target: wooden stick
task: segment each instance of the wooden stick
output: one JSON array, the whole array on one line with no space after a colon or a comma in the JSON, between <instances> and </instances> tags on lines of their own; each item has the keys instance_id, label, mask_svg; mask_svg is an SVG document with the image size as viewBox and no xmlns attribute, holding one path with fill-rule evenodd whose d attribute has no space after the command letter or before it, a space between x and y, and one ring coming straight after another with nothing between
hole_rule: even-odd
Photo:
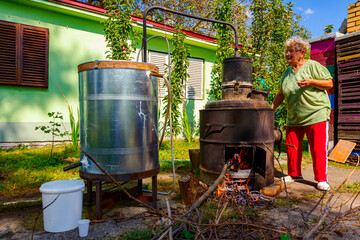
<instances>
[{"instance_id":1,"label":"wooden stick","mask_svg":"<svg viewBox=\"0 0 360 240\"><path fill-rule=\"evenodd\" d=\"M219 215L215 221L215 224L218 224L226 208L227 208L228 202L226 202L221 211Z\"/></svg>"},{"instance_id":2,"label":"wooden stick","mask_svg":"<svg viewBox=\"0 0 360 240\"><path fill-rule=\"evenodd\" d=\"M324 213L315 227L311 229L307 235L305 236L304 240L308 239L312 239L314 238L313 236L315 232L316 231L317 231L324 221L326 217L332 208L330 205L330 203L332 199L334 196L346 182L355 171L358 165L359 165L360 159L359 155L355 154L358 156L358 160L356 166L343 182L335 191L335 192L331 194L326 204L326 209Z\"/></svg>"},{"instance_id":3,"label":"wooden stick","mask_svg":"<svg viewBox=\"0 0 360 240\"><path fill-rule=\"evenodd\" d=\"M202 203L205 199L208 196L215 190L223 179L226 171L228 167L228 161L224 166L221 173L217 179L215 181L207 190L191 207L183 216L185 216L189 214L190 213Z\"/></svg>"}]
</instances>

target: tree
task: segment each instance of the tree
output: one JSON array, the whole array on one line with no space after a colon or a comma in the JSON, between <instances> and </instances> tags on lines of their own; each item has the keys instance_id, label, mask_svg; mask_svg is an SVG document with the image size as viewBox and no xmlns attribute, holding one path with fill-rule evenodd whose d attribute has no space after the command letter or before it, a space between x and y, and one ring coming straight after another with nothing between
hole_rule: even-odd
<instances>
[{"instance_id":1,"label":"tree","mask_svg":"<svg viewBox=\"0 0 360 240\"><path fill-rule=\"evenodd\" d=\"M153 6L165 7L171 9L179 11L184 13L211 18L213 14L213 1L207 0L200 1L186 0L179 1L175 0L169 0L165 1L157 0L144 0L142 1L137 1L137 9L140 10L135 12L136 16L143 17L142 12L146 9ZM155 21L160 22L173 27L181 25L184 30L191 31L206 35L211 35L214 30L209 22L186 17L158 10L155 10L149 13L149 19Z\"/></svg>"},{"instance_id":2,"label":"tree","mask_svg":"<svg viewBox=\"0 0 360 240\"><path fill-rule=\"evenodd\" d=\"M324 28L324 33L327 34L332 32L332 28L333 30L334 28L333 24L329 25L326 25Z\"/></svg>"},{"instance_id":3,"label":"tree","mask_svg":"<svg viewBox=\"0 0 360 240\"><path fill-rule=\"evenodd\" d=\"M132 18L131 16L135 5L133 0L103 0L104 8L107 9L106 15L108 15L107 20L103 22L105 27L104 30L107 47L111 50L107 51L107 58L114 60L130 60L130 54L135 52L137 40L139 39L138 34L134 29L132 23ZM130 40L130 43L127 41Z\"/></svg>"},{"instance_id":4,"label":"tree","mask_svg":"<svg viewBox=\"0 0 360 240\"><path fill-rule=\"evenodd\" d=\"M254 87L259 88L269 88L270 90L268 101L272 101L279 88L279 82L284 71L288 67L284 57L284 43L287 38L294 35L299 35L305 38L310 36L309 31L299 24L301 20L301 16L296 14L293 10L294 3L284 3L284 0L235 0L195 1L187 0L181 1L169 0L165 1L155 0L132 0L129 2L134 2L134 7L127 9L132 9L134 14L142 17L142 11L152 6L161 6L177 10L191 14L226 21L232 23L237 27L239 35L239 42L242 46L239 53L243 56L249 56L253 58L253 75ZM230 28L226 26L216 24L213 26L206 22L190 19L160 11L152 11L150 16L153 20L162 22L168 25L173 26L181 24L185 30L195 31L201 34L215 36L218 44L218 49L216 53L217 59L212 70L212 77L211 88L208 92L209 96L209 100L219 100L221 97L221 88L222 76L221 72L223 59L227 57L231 57L233 53L234 34ZM286 113L286 109L280 107L276 114L277 125L284 125ZM99 4L105 1L112 1L110 0L95 1ZM130 1L123 0L123 4Z\"/></svg>"},{"instance_id":5,"label":"tree","mask_svg":"<svg viewBox=\"0 0 360 240\"><path fill-rule=\"evenodd\" d=\"M250 29L251 35L251 43L254 49L253 74L254 85L258 88L264 85L270 88L270 93L268 101L272 102L280 87L279 83L283 73L288 66L283 55L285 50L283 43L291 36L298 35L308 39L310 35L307 29L300 25L301 16L293 12L292 8L295 4L291 3L286 3L282 0L251 0L250 9L253 17ZM276 123L277 127L284 126L286 119L286 109L282 105L276 113Z\"/></svg>"},{"instance_id":6,"label":"tree","mask_svg":"<svg viewBox=\"0 0 360 240\"><path fill-rule=\"evenodd\" d=\"M222 63L224 59L233 55L234 54L233 41L233 31L229 26L221 24L214 24L217 34L217 38L218 47L216 53L217 60L215 62L213 66L211 74L212 80L210 84L210 89L208 92L209 96L209 100L221 100L222 67ZM234 0L217 0L216 3L215 13L214 15L216 20L224 21L228 22L232 22L233 11L232 6L234 4Z\"/></svg>"}]
</instances>

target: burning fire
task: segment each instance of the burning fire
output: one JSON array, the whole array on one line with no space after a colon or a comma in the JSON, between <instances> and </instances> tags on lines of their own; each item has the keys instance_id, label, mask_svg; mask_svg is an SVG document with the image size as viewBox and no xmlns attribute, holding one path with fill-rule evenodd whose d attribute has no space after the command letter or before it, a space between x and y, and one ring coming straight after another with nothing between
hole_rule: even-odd
<instances>
[{"instance_id":1,"label":"burning fire","mask_svg":"<svg viewBox=\"0 0 360 240\"><path fill-rule=\"evenodd\" d=\"M230 162L230 169L236 171L245 169L249 169L250 168L250 164L246 161L246 156L247 158L248 153L246 150L244 153L245 148L241 148L240 152L239 153L235 153L233 157ZM237 149L236 147L235 149Z\"/></svg>"},{"instance_id":2,"label":"burning fire","mask_svg":"<svg viewBox=\"0 0 360 240\"><path fill-rule=\"evenodd\" d=\"M230 165L225 175L225 179L221 185L219 183L216 193L216 195L224 199L230 199L234 201L238 202L246 198L246 202L248 202L251 206L254 201L262 200L250 192L249 183L251 179L251 175L249 174L244 178L234 177L233 178L234 174L244 171L251 172L251 166L248 161L248 149L244 148L239 149L235 148L236 153L235 153L230 161Z\"/></svg>"}]
</instances>

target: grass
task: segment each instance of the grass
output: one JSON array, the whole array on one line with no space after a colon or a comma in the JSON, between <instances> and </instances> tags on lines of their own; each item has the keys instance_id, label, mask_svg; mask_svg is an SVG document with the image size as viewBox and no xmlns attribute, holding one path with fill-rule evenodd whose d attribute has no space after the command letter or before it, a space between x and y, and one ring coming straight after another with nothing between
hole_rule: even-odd
<instances>
[{"instance_id":1,"label":"grass","mask_svg":"<svg viewBox=\"0 0 360 240\"><path fill-rule=\"evenodd\" d=\"M190 161L184 160L175 160L174 162L175 168L177 173L182 172L189 172L190 168L191 170L191 165ZM172 161L170 160L160 160L161 172L172 172Z\"/></svg>"},{"instance_id":2,"label":"grass","mask_svg":"<svg viewBox=\"0 0 360 240\"><path fill-rule=\"evenodd\" d=\"M0 173L3 179L0 179L0 197L10 198L30 194L39 193L39 187L46 182L63 179L75 179L79 178L79 170L75 169L65 172L61 169L71 164L79 161L79 152L73 153L69 147L65 146L55 146L53 155L53 159L49 160L50 146L36 149L29 149L26 146L20 145L17 148L8 150L4 149L0 149ZM191 171L191 164L189 160L189 149L199 149L199 140L189 143L184 140L175 140L174 145L175 167L177 173L186 173ZM163 142L159 152L160 163L161 169L161 173L172 173L171 152L171 145L169 140ZM159 185L160 191L169 191L172 186L172 178L159 181ZM308 164L312 162L310 154L308 151L306 138L303 144L304 153L303 154L303 164ZM351 192L356 190L360 183L351 183L344 186L342 191ZM342 164L330 161L330 165L345 168L354 168L348 164ZM285 148L283 145L280 152L285 153ZM282 164L283 169L286 169L286 164ZM276 162L274 166L278 167Z\"/></svg>"},{"instance_id":3,"label":"grass","mask_svg":"<svg viewBox=\"0 0 360 240\"><path fill-rule=\"evenodd\" d=\"M173 142L174 150L174 159L178 160L179 159L183 160L188 159L189 159L189 152L188 154L189 149L199 149L200 147L199 141L197 140L194 142L190 143L186 141L182 140L176 140ZM172 159L171 154L171 142L168 140L163 142L160 148L159 155L159 159L162 160L170 160Z\"/></svg>"},{"instance_id":4,"label":"grass","mask_svg":"<svg viewBox=\"0 0 360 240\"><path fill-rule=\"evenodd\" d=\"M7 198L29 194L38 193L41 184L54 180L78 178L78 173L76 169L65 173L62 168L71 164L66 160L71 158L71 161L78 161L79 153L73 153L70 148L63 146L54 146L53 158L49 160L49 155L51 147L45 147L37 149L27 149L21 148L6 150L0 150L0 164L1 174L4 179L0 181L0 196L3 196Z\"/></svg>"},{"instance_id":5,"label":"grass","mask_svg":"<svg viewBox=\"0 0 360 240\"><path fill-rule=\"evenodd\" d=\"M355 193L357 193L358 192L360 187L360 182L358 181L354 181L356 182L349 183L345 183L340 190L340 192Z\"/></svg>"},{"instance_id":6,"label":"grass","mask_svg":"<svg viewBox=\"0 0 360 240\"><path fill-rule=\"evenodd\" d=\"M306 193L302 194L305 198L310 199L320 199L323 195L323 193L319 192L308 192L310 193ZM324 197L327 198L327 196Z\"/></svg>"},{"instance_id":7,"label":"grass","mask_svg":"<svg viewBox=\"0 0 360 240\"><path fill-rule=\"evenodd\" d=\"M35 200L37 201L23 202L18 202L11 204L4 205L0 205L0 212L10 212L14 210L21 210L26 209L32 207L41 207L42 205L42 201L40 200Z\"/></svg>"},{"instance_id":8,"label":"grass","mask_svg":"<svg viewBox=\"0 0 360 240\"><path fill-rule=\"evenodd\" d=\"M126 234L121 236L121 238L115 238L115 239L132 240L137 240L150 239L151 235L151 229L139 229L137 230L131 231L126 233Z\"/></svg>"},{"instance_id":9,"label":"grass","mask_svg":"<svg viewBox=\"0 0 360 240\"><path fill-rule=\"evenodd\" d=\"M47 146L42 148L34 148L30 149L20 144L17 148L11 149L0 149L0 172L3 179L0 179L0 197L11 198L26 195L39 193L39 189L42 183L63 179L79 179L79 172L78 168L64 172L63 167L67 166L79 161L79 151L73 153L71 148L63 145L55 146L53 153L53 158L49 159L51 146ZM189 143L183 140L176 140L174 143L174 150L175 158L180 160L175 161L176 172L188 172L192 169L190 161L183 161L189 159L188 150L190 149L199 148L199 142ZM171 152L170 141L164 141L160 151L160 159L169 159L160 161L161 172L172 172L172 162L168 160L171 159ZM159 181L159 188L162 190L170 190L172 185L172 179L169 178L169 181Z\"/></svg>"},{"instance_id":10,"label":"grass","mask_svg":"<svg viewBox=\"0 0 360 240\"><path fill-rule=\"evenodd\" d=\"M287 207L288 205L287 199L285 198L279 198L275 199L274 203L274 207ZM300 203L302 201L298 198L290 197L289 200L289 206L291 207L296 204Z\"/></svg>"},{"instance_id":11,"label":"grass","mask_svg":"<svg viewBox=\"0 0 360 240\"><path fill-rule=\"evenodd\" d=\"M328 163L329 165L345 169L354 169L355 166L352 164L348 162L344 163L341 163L333 161L329 160L331 161L328 161ZM356 168L359 169L360 167Z\"/></svg>"}]
</instances>

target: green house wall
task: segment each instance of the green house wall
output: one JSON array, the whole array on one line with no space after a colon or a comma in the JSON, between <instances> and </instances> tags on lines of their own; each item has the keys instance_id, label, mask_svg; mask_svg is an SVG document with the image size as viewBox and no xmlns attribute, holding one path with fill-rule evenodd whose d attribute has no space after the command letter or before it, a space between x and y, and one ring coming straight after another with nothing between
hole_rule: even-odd
<instances>
[{"instance_id":1,"label":"green house wall","mask_svg":"<svg viewBox=\"0 0 360 240\"><path fill-rule=\"evenodd\" d=\"M0 0L0 20L41 27L49 28L49 89L9 86L0 85L0 143L17 142L47 141L51 140L50 134L45 134L40 131L35 131L35 126L49 125L48 112L61 112L64 117L64 125L69 131L68 111L64 100L56 84L60 86L73 109L77 109L79 105L78 96L78 77L77 66L85 62L105 59L106 45L103 33L103 26L100 22L105 19L104 15L89 12L42 0L16 0L8 1ZM191 57L204 59L204 95L202 100L191 100L187 102L188 112L193 112L198 119L199 110L203 108L207 98L206 94L211 78L210 73L215 57L216 46L201 39L188 38L186 42L190 48ZM157 38L150 41L148 45L149 50L167 52L165 40ZM156 34L164 35L171 38L172 34L153 28L148 28L149 36ZM141 31L142 25L135 24L136 28Z\"/></svg>"}]
</instances>

